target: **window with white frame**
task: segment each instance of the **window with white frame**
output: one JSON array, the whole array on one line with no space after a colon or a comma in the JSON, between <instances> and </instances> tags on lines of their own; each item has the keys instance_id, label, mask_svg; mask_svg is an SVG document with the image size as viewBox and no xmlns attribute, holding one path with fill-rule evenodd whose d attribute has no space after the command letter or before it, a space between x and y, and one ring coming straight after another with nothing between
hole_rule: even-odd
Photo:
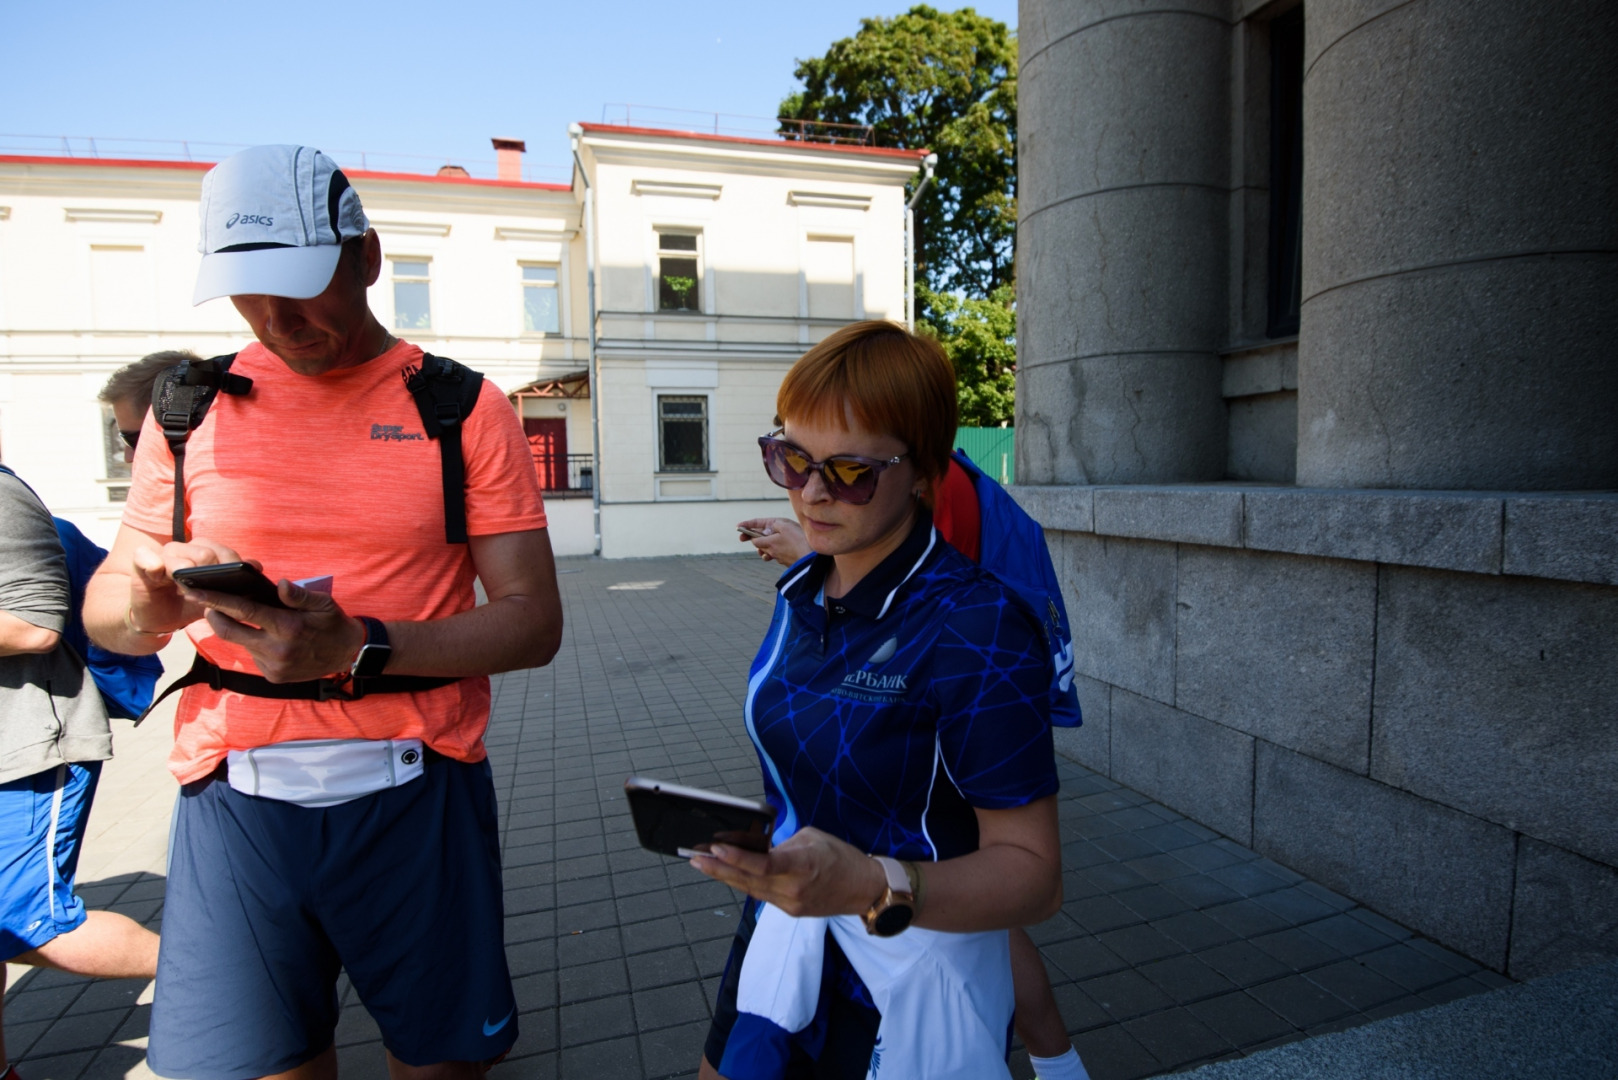
<instances>
[{"instance_id":1,"label":"window with white frame","mask_svg":"<svg viewBox=\"0 0 1618 1080\"><path fill-rule=\"evenodd\" d=\"M558 268L554 265L533 265L524 264L521 268L523 295L523 333L560 333L558 281Z\"/></svg>"},{"instance_id":2,"label":"window with white frame","mask_svg":"<svg viewBox=\"0 0 1618 1080\"><path fill-rule=\"evenodd\" d=\"M695 233L658 230L658 263L657 308L663 311L701 311L701 277L699 235Z\"/></svg>"},{"instance_id":3,"label":"window with white frame","mask_svg":"<svg viewBox=\"0 0 1618 1080\"><path fill-rule=\"evenodd\" d=\"M394 304L394 329L407 330L430 329L432 325L430 289L430 262L424 259L395 258L391 260Z\"/></svg>"},{"instance_id":4,"label":"window with white frame","mask_svg":"<svg viewBox=\"0 0 1618 1080\"><path fill-rule=\"evenodd\" d=\"M708 398L700 395L659 395L657 399L660 459L659 463L661 472L709 472L708 449Z\"/></svg>"}]
</instances>

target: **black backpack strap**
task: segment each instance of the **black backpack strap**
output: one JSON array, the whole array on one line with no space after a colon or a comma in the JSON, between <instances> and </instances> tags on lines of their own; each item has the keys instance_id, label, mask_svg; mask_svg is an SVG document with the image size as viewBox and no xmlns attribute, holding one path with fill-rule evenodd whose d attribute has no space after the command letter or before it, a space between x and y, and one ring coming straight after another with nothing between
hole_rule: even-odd
<instances>
[{"instance_id":1,"label":"black backpack strap","mask_svg":"<svg viewBox=\"0 0 1618 1080\"><path fill-rule=\"evenodd\" d=\"M440 447L446 540L449 544L468 542L465 499L465 469L462 438L464 423L478 400L484 375L454 361L423 352L421 368L405 372L406 386L416 403L427 437L439 441Z\"/></svg>"},{"instance_id":2,"label":"black backpack strap","mask_svg":"<svg viewBox=\"0 0 1618 1080\"><path fill-rule=\"evenodd\" d=\"M440 677L383 675L367 678L338 677L287 683L273 683L259 675L222 669L208 661L199 654L195 658L191 669L169 686L148 705L135 722L137 727L166 697L191 685L206 684L215 690L227 690L249 696L283 700L354 701L375 693L414 693L433 689L459 681L458 677Z\"/></svg>"},{"instance_id":3,"label":"black backpack strap","mask_svg":"<svg viewBox=\"0 0 1618 1080\"><path fill-rule=\"evenodd\" d=\"M186 444L191 432L200 426L212 402L219 392L235 395L247 395L251 390L253 379L229 373L236 354L228 354L204 360L186 361L161 373L153 387L152 408L174 458L174 496L171 535L173 540L182 542L188 539L185 522L184 464Z\"/></svg>"}]
</instances>

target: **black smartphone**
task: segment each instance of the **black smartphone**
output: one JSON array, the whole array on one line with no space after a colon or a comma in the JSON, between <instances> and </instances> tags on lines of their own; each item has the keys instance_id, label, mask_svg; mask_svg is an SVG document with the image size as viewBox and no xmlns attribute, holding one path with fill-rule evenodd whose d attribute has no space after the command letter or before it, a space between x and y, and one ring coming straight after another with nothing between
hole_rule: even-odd
<instances>
[{"instance_id":1,"label":"black smartphone","mask_svg":"<svg viewBox=\"0 0 1618 1080\"><path fill-rule=\"evenodd\" d=\"M768 851L776 811L765 803L652 779L632 776L625 781L625 790L641 845L650 851L682 858L707 852L715 841L759 852Z\"/></svg>"},{"instance_id":2,"label":"black smartphone","mask_svg":"<svg viewBox=\"0 0 1618 1080\"><path fill-rule=\"evenodd\" d=\"M266 606L285 609L286 605L280 600L276 585L259 570L246 562L230 562L218 564L177 569L170 575L176 583L195 589L221 592L241 597Z\"/></svg>"}]
</instances>

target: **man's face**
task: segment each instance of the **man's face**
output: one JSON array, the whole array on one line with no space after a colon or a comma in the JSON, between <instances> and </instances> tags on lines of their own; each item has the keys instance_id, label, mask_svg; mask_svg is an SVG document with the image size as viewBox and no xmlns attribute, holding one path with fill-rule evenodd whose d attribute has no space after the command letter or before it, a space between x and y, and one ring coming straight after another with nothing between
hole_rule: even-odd
<instances>
[{"instance_id":1,"label":"man's face","mask_svg":"<svg viewBox=\"0 0 1618 1080\"><path fill-rule=\"evenodd\" d=\"M366 289L379 278L382 254L375 232L368 232L358 250L346 247L325 290L316 297L301 300L267 295L232 295L231 301L250 326L258 340L297 374L314 376L367 361L375 354L367 350L367 332L375 325L368 307Z\"/></svg>"},{"instance_id":2,"label":"man's face","mask_svg":"<svg viewBox=\"0 0 1618 1080\"><path fill-rule=\"evenodd\" d=\"M137 399L113 400L111 407L119 432L140 432L150 405L149 401L141 401ZM123 450L125 463L133 463L135 453L134 448L129 446L126 441Z\"/></svg>"}]
</instances>

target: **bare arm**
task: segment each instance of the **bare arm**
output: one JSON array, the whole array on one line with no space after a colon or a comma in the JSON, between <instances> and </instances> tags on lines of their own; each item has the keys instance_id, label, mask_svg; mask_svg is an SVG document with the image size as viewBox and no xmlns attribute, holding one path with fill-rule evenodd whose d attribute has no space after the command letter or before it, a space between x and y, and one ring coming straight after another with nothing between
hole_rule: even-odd
<instances>
[{"instance_id":1,"label":"bare arm","mask_svg":"<svg viewBox=\"0 0 1618 1080\"><path fill-rule=\"evenodd\" d=\"M941 931L971 932L1033 925L1053 915L1062 899L1060 846L1055 795L1010 810L976 810L980 842L978 851L951 860L920 863L921 897L914 925ZM807 827L766 855L717 844L711 857L695 856L691 864L702 872L772 904L791 915L863 914L882 894L886 883L880 865L856 848L817 829Z\"/></svg>"},{"instance_id":2,"label":"bare arm","mask_svg":"<svg viewBox=\"0 0 1618 1080\"><path fill-rule=\"evenodd\" d=\"M147 655L157 652L167 641L170 634L202 616L202 607L187 603L167 575L169 568L236 560L236 554L221 545L167 543L164 538L121 524L111 551L86 587L83 615L83 624L92 641L104 648L128 655Z\"/></svg>"},{"instance_id":3,"label":"bare arm","mask_svg":"<svg viewBox=\"0 0 1618 1080\"><path fill-rule=\"evenodd\" d=\"M739 537L744 542L751 542L765 561L775 561L784 566L790 565L810 552L810 548L802 528L797 521L787 518L761 518L744 520L738 523L738 529L749 529L757 531L762 535L750 537L744 533Z\"/></svg>"},{"instance_id":4,"label":"bare arm","mask_svg":"<svg viewBox=\"0 0 1618 1080\"><path fill-rule=\"evenodd\" d=\"M158 538L124 526L86 594L85 621L92 638L105 647L131 654L155 653L170 633L203 616L218 637L248 649L261 673L273 682L305 681L348 670L364 639L363 624L326 594L310 592L282 580L279 595L291 610L268 608L229 594L178 589L168 575L177 568L239 559L230 548L207 541L161 544ZM440 620L387 622L393 654L386 673L459 677L491 674L549 662L560 642L562 616L548 534L544 529L470 538L471 557L489 598L489 604Z\"/></svg>"},{"instance_id":5,"label":"bare arm","mask_svg":"<svg viewBox=\"0 0 1618 1080\"><path fill-rule=\"evenodd\" d=\"M43 654L53 652L62 637L59 632L37 626L7 612L0 611L0 656L11 656L25 654Z\"/></svg>"},{"instance_id":6,"label":"bare arm","mask_svg":"<svg viewBox=\"0 0 1618 1080\"><path fill-rule=\"evenodd\" d=\"M548 664L561 643L563 616L547 529L530 531L471 537L471 555L490 602L464 613L431 622L387 623L394 654L386 671L391 674L430 675L484 675Z\"/></svg>"}]
</instances>

